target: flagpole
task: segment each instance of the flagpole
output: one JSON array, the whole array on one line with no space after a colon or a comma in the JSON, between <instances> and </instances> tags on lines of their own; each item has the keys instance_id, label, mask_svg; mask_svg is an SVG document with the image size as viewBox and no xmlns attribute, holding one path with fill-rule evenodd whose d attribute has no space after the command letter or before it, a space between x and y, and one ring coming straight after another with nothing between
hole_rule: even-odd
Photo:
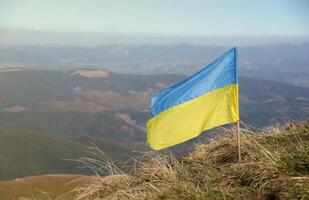
<instances>
[{"instance_id":1,"label":"flagpole","mask_svg":"<svg viewBox=\"0 0 309 200\"><path fill-rule=\"evenodd\" d=\"M236 142L238 153L238 161L240 164L241 160L241 150L240 133L240 120L239 103L239 98L238 100L238 111L239 119L236 123L236 131L235 136ZM236 61L236 76L238 80L238 48L236 48L236 57L235 55ZM239 96L239 91L237 88L237 96Z\"/></svg>"},{"instance_id":2,"label":"flagpole","mask_svg":"<svg viewBox=\"0 0 309 200\"><path fill-rule=\"evenodd\" d=\"M240 121L237 121L236 124L236 133L237 131L236 136L236 140L238 152L238 162L241 162L241 151L240 136Z\"/></svg>"}]
</instances>

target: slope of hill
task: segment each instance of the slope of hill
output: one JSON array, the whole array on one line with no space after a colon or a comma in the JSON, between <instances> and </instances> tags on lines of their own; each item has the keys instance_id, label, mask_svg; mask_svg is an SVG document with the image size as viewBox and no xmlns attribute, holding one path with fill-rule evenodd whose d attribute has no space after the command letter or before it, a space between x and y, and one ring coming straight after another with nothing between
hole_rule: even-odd
<instances>
[{"instance_id":1,"label":"slope of hill","mask_svg":"<svg viewBox=\"0 0 309 200\"><path fill-rule=\"evenodd\" d=\"M8 181L0 182L0 198L5 197L6 200L17 199L21 197L31 197L42 200L58 199L63 200L113 199L156 200L189 200L194 199L201 200L208 199L212 200L227 199L262 200L267 199L309 199L309 124L293 124L280 128L266 128L254 134L250 131L242 130L241 140L242 144L242 163L237 162L237 147L230 131L226 132L207 143L197 145L188 156L177 158L171 154L148 152L138 157L135 170L129 174L111 166L105 159L96 157L99 168L104 167L109 167L111 175L107 176L95 176L78 179L79 177L68 175L62 175L31 177L14 181ZM94 163L93 157L89 157L89 163Z\"/></svg>"},{"instance_id":2,"label":"slope of hill","mask_svg":"<svg viewBox=\"0 0 309 200\"><path fill-rule=\"evenodd\" d=\"M39 114L33 114L33 112L44 112L48 116L47 112L57 112L78 111L92 113L110 111L114 111L115 113L107 113L102 121L112 121L116 118L120 121L125 121L130 123L136 127L144 127L147 120L150 116L148 111L150 98L159 90L168 86L185 78L185 76L170 74L144 75L138 75L122 74L97 70L92 71L82 70L85 73L104 73L104 76L94 77L86 77L75 71L55 71L33 70L24 70L0 73L0 110L10 113L24 113L29 119L34 118ZM284 118L289 118L306 119L309 115L309 89L266 80L252 78L240 77L240 94L241 112L242 120L247 123L254 126L262 126L271 124ZM23 124L17 120L16 125L23 127ZM89 118L95 118L95 116L90 117L91 114L87 114ZM117 113L126 114L127 116L121 115L117 115ZM70 114L63 114L70 118ZM18 114L14 115L18 119ZM142 115L147 117L139 117Z\"/></svg>"},{"instance_id":3,"label":"slope of hill","mask_svg":"<svg viewBox=\"0 0 309 200\"><path fill-rule=\"evenodd\" d=\"M113 159L119 161L125 161L132 155L132 150L118 143L98 139L81 137L83 138L76 137L71 139L69 138L55 138L44 135L21 131L17 131L13 132L0 132L0 180L6 180L10 179L36 175L61 173L72 174L72 173L79 174L89 174L93 173L89 169L81 167L81 163L71 160L90 155L87 152L92 145L91 140L97 146L102 149Z\"/></svg>"},{"instance_id":4,"label":"slope of hill","mask_svg":"<svg viewBox=\"0 0 309 200\"><path fill-rule=\"evenodd\" d=\"M241 77L240 80L240 108L241 116L242 120L248 124L261 127L266 125L270 125L276 123L285 122L291 119L303 121L309 119L309 89L305 88L292 86L290 85L277 82L245 77Z\"/></svg>"},{"instance_id":5,"label":"slope of hill","mask_svg":"<svg viewBox=\"0 0 309 200\"><path fill-rule=\"evenodd\" d=\"M100 137L106 139L111 139L121 141L140 141L145 138L144 131L139 126L130 124L123 120L118 118L115 112L109 112L91 113L75 111L70 111L66 112L21 112L17 113L11 112L0 112L0 130L11 131L18 129L25 130L29 130L40 133L44 133L49 135L58 136L62 138L74 136L83 136Z\"/></svg>"},{"instance_id":6,"label":"slope of hill","mask_svg":"<svg viewBox=\"0 0 309 200\"><path fill-rule=\"evenodd\" d=\"M200 199L282 199L309 199L309 124L294 124L284 129L266 129L260 133L254 134L250 132L243 131L242 140L242 155L243 159L241 163L237 163L237 149L235 145L235 141L231 133L219 137L208 143L198 145L195 149L189 156L182 158L176 158L168 154L147 154L143 156L144 161L139 161L136 171L131 175L123 173L106 177L95 177L91 185L85 187L80 192L79 196L82 199L137 199L153 200L168 199L179 199L183 200Z\"/></svg>"},{"instance_id":7,"label":"slope of hill","mask_svg":"<svg viewBox=\"0 0 309 200\"><path fill-rule=\"evenodd\" d=\"M165 86L180 80L184 76L176 75L146 75L142 76L138 75L122 74L107 72L109 76L103 77L96 77L92 78L81 76L73 71L67 71L27 70L4 72L0 73L0 90L2 95L0 97L0 109L3 109L18 105L22 106L31 111L37 111L56 110L60 111L67 110L79 110L93 112L97 111L124 108L136 108L133 106L138 106L134 101L141 103L138 99L146 95L148 90L160 87L158 84ZM131 98L131 101L125 101L124 95Z\"/></svg>"},{"instance_id":8,"label":"slope of hill","mask_svg":"<svg viewBox=\"0 0 309 200\"><path fill-rule=\"evenodd\" d=\"M78 186L85 184L89 182L89 177L77 175L64 175L59 174L55 175L50 175L36 176L24 178L17 179L9 181L0 181L0 200L26 200L41 199L39 200L46 199L48 196L51 200L57 197L57 200L68 200L68 198L72 197L71 191Z\"/></svg>"}]
</instances>

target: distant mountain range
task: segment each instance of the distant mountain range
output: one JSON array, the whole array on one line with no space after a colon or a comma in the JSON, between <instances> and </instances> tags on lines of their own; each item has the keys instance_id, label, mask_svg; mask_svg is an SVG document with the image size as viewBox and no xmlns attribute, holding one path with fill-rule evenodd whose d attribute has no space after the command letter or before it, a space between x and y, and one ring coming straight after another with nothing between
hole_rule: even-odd
<instances>
[{"instance_id":1,"label":"distant mountain range","mask_svg":"<svg viewBox=\"0 0 309 200\"><path fill-rule=\"evenodd\" d=\"M20 67L30 69L69 70L74 70L84 68L102 69L124 73L147 74L177 73L186 75L191 74L209 63L224 52L228 50L232 46L204 46L180 44L181 45L153 45L149 44L139 45L121 44L123 45L106 45L86 47L78 46L32 46L10 47L0 47L0 68L15 67ZM239 58L240 74L242 75L278 81L300 86L309 87L309 43L301 44L280 44L253 46L243 46L239 47Z\"/></svg>"},{"instance_id":2,"label":"distant mountain range","mask_svg":"<svg viewBox=\"0 0 309 200\"><path fill-rule=\"evenodd\" d=\"M78 169L79 165L65 159L72 159L86 155L87 147L95 144L101 148L115 160L122 161L128 160L135 150L145 150L145 124L150 117L149 108L150 97L158 91L185 78L185 76L173 74L139 75L124 74L100 70L70 70L64 71L30 70L15 68L8 68L0 70L0 179L5 179L42 174L55 173L75 173L88 174L90 171ZM281 122L290 119L309 119L309 89L261 79L240 77L240 108L242 121L250 125L259 127Z\"/></svg>"},{"instance_id":3,"label":"distant mountain range","mask_svg":"<svg viewBox=\"0 0 309 200\"><path fill-rule=\"evenodd\" d=\"M45 132L51 132L39 127L46 127L44 121L51 123L56 127L61 126L61 121L66 121L62 118L72 119L66 124L70 127L75 126L76 122L80 125L87 120L91 124L108 122L102 127L111 133L113 123L119 123L116 127L121 127L128 132L142 132L146 121L150 117L149 110L149 104L151 96L162 89L185 78L183 75L169 74L143 75L122 74L100 70L52 71L42 70L24 70L18 71L13 71L0 72L0 113L2 128L11 128L15 126L21 128L29 126L33 127L34 121L40 121L37 126L37 130ZM242 120L256 126L262 126L276 122L271 120L280 120L280 118L306 118L309 114L309 89L261 79L242 77L240 79L240 90L241 112ZM73 132L70 129L66 130L62 129L55 131L62 134ZM83 131L89 127L94 126L84 124Z\"/></svg>"}]
</instances>

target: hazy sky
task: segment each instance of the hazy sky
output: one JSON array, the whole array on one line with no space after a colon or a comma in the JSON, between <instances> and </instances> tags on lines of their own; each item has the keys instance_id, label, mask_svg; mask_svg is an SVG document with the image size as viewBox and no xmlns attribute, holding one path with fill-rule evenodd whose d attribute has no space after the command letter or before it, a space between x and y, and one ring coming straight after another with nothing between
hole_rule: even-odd
<instances>
[{"instance_id":1,"label":"hazy sky","mask_svg":"<svg viewBox=\"0 0 309 200\"><path fill-rule=\"evenodd\" d=\"M39 32L50 31L64 32L131 33L156 34L194 36L266 36L275 35L298 36L309 36L309 0L0 0L0 29L5 30L19 30Z\"/></svg>"}]
</instances>

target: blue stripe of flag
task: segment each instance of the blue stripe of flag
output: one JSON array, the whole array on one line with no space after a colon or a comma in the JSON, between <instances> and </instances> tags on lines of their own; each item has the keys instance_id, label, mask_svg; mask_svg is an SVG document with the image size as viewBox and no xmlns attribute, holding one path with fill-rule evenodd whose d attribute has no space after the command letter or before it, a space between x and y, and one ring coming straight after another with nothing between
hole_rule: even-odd
<instances>
[{"instance_id":1,"label":"blue stripe of flag","mask_svg":"<svg viewBox=\"0 0 309 200\"><path fill-rule=\"evenodd\" d=\"M236 48L232 48L227 52L213 62L209 65L193 75L182 81L162 91L153 97L151 101L151 111L154 117L155 116L164 111L179 104L181 104L198 97L204 94L231 84L238 84L236 61L237 57L237 52Z\"/></svg>"}]
</instances>

